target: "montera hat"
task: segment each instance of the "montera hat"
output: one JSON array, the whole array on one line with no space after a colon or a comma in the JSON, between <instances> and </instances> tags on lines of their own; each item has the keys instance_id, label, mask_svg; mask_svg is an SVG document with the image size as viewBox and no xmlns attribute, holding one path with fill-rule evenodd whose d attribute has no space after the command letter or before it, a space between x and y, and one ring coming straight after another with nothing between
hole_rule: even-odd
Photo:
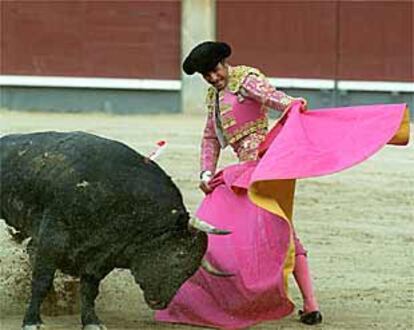
<instances>
[{"instance_id":1,"label":"montera hat","mask_svg":"<svg viewBox=\"0 0 414 330\"><path fill-rule=\"evenodd\" d=\"M231 48L227 43L221 42L206 41L194 47L184 61L183 65L183 69L186 74L191 75L197 72L204 74L211 70L215 68L220 61L230 56L231 54Z\"/></svg>"}]
</instances>

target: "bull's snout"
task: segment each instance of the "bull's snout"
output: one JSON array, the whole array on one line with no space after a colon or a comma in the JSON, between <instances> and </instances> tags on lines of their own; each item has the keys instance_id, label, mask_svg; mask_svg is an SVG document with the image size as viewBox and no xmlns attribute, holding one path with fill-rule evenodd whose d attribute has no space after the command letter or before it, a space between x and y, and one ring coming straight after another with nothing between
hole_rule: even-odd
<instances>
[{"instance_id":1,"label":"bull's snout","mask_svg":"<svg viewBox=\"0 0 414 330\"><path fill-rule=\"evenodd\" d=\"M156 300L149 299L147 300L146 298L146 301L149 307L154 310L161 310L167 308L169 302L164 302Z\"/></svg>"}]
</instances>

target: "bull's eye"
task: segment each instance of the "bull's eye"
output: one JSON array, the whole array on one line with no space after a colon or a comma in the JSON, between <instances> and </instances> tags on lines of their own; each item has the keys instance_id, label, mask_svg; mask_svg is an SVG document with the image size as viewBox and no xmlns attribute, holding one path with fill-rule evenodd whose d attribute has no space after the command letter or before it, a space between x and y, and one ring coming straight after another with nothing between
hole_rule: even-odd
<instances>
[{"instance_id":1,"label":"bull's eye","mask_svg":"<svg viewBox=\"0 0 414 330\"><path fill-rule=\"evenodd\" d=\"M172 209L171 212L171 214L176 214L178 212L177 209Z\"/></svg>"}]
</instances>

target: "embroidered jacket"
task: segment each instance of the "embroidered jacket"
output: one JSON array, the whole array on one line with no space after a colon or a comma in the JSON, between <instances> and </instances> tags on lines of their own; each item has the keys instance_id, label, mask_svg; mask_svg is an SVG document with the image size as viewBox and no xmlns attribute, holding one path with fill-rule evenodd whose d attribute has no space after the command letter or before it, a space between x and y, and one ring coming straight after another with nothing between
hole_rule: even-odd
<instances>
[{"instance_id":1,"label":"embroidered jacket","mask_svg":"<svg viewBox=\"0 0 414 330\"><path fill-rule=\"evenodd\" d=\"M207 92L206 103L208 114L201 145L201 171L207 171L215 172L221 148L230 145L237 155L240 161L253 160L257 158L257 148L264 139L267 132L268 123L267 112L269 107L282 112L295 98L291 97L280 91L276 90L259 70L245 66L237 66L229 68L229 79L226 88L218 93L214 87L210 87Z\"/></svg>"}]
</instances>

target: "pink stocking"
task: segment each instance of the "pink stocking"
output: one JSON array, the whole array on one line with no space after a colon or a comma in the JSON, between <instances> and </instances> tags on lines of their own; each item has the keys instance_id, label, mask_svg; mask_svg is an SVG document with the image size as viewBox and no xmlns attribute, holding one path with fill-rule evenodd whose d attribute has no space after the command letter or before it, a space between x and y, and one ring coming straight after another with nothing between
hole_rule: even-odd
<instances>
[{"instance_id":1,"label":"pink stocking","mask_svg":"<svg viewBox=\"0 0 414 330\"><path fill-rule=\"evenodd\" d=\"M308 313L313 311L320 310L314 294L312 280L306 256L302 254L296 256L295 261L294 276L303 298L304 304L303 308L305 313Z\"/></svg>"}]
</instances>

